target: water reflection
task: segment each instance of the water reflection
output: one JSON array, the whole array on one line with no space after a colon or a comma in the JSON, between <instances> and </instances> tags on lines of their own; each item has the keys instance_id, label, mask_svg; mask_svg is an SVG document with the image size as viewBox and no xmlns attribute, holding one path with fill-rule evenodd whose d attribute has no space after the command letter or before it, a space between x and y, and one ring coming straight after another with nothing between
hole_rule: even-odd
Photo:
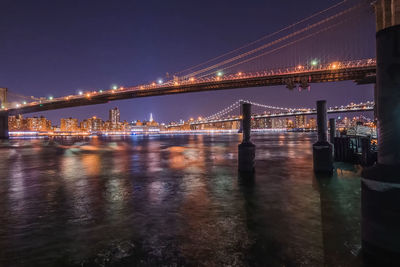
<instances>
[{"instance_id":1,"label":"water reflection","mask_svg":"<svg viewBox=\"0 0 400 267\"><path fill-rule=\"evenodd\" d=\"M218 266L223 265L246 266L287 266L359 265L359 170L340 164L334 177L327 179L315 178L312 170L311 145L316 138L312 134L274 133L254 135L252 140L257 146L257 159L255 177L237 174L237 147L242 135L196 135L116 137L108 138L65 138L50 140L13 140L0 147L0 266L133 266L184 265Z\"/></svg>"}]
</instances>

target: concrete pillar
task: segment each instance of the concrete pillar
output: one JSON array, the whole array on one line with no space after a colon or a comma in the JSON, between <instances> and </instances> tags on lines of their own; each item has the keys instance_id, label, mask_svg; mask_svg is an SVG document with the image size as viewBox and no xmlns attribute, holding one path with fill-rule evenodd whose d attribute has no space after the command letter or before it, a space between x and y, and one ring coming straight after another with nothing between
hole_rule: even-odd
<instances>
[{"instance_id":1,"label":"concrete pillar","mask_svg":"<svg viewBox=\"0 0 400 267\"><path fill-rule=\"evenodd\" d=\"M242 106L242 115L243 135L243 139L242 143L238 147L238 167L240 172L254 172L255 158L255 145L250 141L251 123L251 104L243 103Z\"/></svg>"},{"instance_id":2,"label":"concrete pillar","mask_svg":"<svg viewBox=\"0 0 400 267\"><path fill-rule=\"evenodd\" d=\"M317 114L318 140L313 146L313 156L314 172L324 172L331 173L333 170L333 163L332 146L327 140L327 109L325 100L320 100L322 101L317 101Z\"/></svg>"},{"instance_id":3,"label":"concrete pillar","mask_svg":"<svg viewBox=\"0 0 400 267\"><path fill-rule=\"evenodd\" d=\"M330 120L329 118L330 134L330 143L333 144L334 144L334 139L336 136L336 120L335 118L331 118Z\"/></svg>"},{"instance_id":4,"label":"concrete pillar","mask_svg":"<svg viewBox=\"0 0 400 267\"><path fill-rule=\"evenodd\" d=\"M362 174L362 242L364 254L368 262L382 266L400 266L400 150L400 26L398 21L397 24L379 29L376 36L377 45L377 78L375 100L377 107L378 135L378 163L371 168L364 170ZM397 8L391 12L390 18L397 15L400 0L393 0L390 5Z\"/></svg>"},{"instance_id":5,"label":"concrete pillar","mask_svg":"<svg viewBox=\"0 0 400 267\"><path fill-rule=\"evenodd\" d=\"M8 113L6 112L1 112L0 115L0 139L8 139L9 137L8 119Z\"/></svg>"}]
</instances>

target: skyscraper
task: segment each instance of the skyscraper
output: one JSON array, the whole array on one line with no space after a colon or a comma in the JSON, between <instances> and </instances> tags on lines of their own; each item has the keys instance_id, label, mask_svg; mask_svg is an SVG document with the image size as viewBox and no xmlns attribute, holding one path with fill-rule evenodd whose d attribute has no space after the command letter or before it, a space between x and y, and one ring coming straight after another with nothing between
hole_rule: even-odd
<instances>
[{"instance_id":1,"label":"skyscraper","mask_svg":"<svg viewBox=\"0 0 400 267\"><path fill-rule=\"evenodd\" d=\"M113 129L117 129L120 121L120 111L116 106L115 108L110 110L109 113L109 120L111 123L111 128Z\"/></svg>"}]
</instances>

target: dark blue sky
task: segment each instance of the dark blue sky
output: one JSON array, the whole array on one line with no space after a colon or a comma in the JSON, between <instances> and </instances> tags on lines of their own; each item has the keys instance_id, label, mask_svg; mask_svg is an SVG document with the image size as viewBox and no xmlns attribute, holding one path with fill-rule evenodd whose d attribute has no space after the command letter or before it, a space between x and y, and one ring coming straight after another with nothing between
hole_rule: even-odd
<instances>
[{"instance_id":1,"label":"dark blue sky","mask_svg":"<svg viewBox=\"0 0 400 267\"><path fill-rule=\"evenodd\" d=\"M236 48L339 2L329 0L285 0L273 1L259 0L239 1L235 0L169 1L87 0L0 0L0 86L24 95L47 96L59 96L75 93L79 88L84 90L108 88L113 84L127 86L153 81L167 72L171 74ZM288 91L284 86L232 90L125 100L102 105L66 109L42 113L58 124L61 117L77 117L81 119L94 115L107 119L108 109L117 106L121 109L121 118L127 120L146 119L151 111L156 120L165 122L213 113L241 98L252 100L261 103L292 107L313 106L317 99L327 99L330 106L373 99L373 86L357 86L350 82L311 85L311 92ZM374 53L373 35L370 40L366 40L365 48L370 55ZM366 30L374 34L371 21Z\"/></svg>"}]
</instances>

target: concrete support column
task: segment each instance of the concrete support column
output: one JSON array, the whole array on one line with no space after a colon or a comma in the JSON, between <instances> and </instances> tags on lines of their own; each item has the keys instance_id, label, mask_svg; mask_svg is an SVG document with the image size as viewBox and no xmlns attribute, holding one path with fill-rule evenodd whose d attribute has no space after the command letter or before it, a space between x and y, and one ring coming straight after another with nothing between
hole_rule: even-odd
<instances>
[{"instance_id":1,"label":"concrete support column","mask_svg":"<svg viewBox=\"0 0 400 267\"><path fill-rule=\"evenodd\" d=\"M240 172L254 172L255 158L255 145L250 141L251 123L251 104L243 103L242 106L242 115L243 135L243 139L242 143L238 147L238 166Z\"/></svg>"},{"instance_id":2,"label":"concrete support column","mask_svg":"<svg viewBox=\"0 0 400 267\"><path fill-rule=\"evenodd\" d=\"M378 136L378 163L371 168L364 170L362 174L362 240L363 250L368 262L382 266L400 266L400 150L400 26L398 25L387 27L378 31L376 36L377 44L377 79L375 99L377 106ZM396 17L400 0L395 0L390 3L397 9L392 10L391 18Z\"/></svg>"},{"instance_id":3,"label":"concrete support column","mask_svg":"<svg viewBox=\"0 0 400 267\"><path fill-rule=\"evenodd\" d=\"M336 136L336 119L332 118L330 120L329 118L330 134L330 143L333 144L334 144L334 139Z\"/></svg>"},{"instance_id":4,"label":"concrete support column","mask_svg":"<svg viewBox=\"0 0 400 267\"><path fill-rule=\"evenodd\" d=\"M8 139L9 137L8 119L8 113L6 112L1 112L0 115L0 139Z\"/></svg>"},{"instance_id":5,"label":"concrete support column","mask_svg":"<svg viewBox=\"0 0 400 267\"><path fill-rule=\"evenodd\" d=\"M327 109L325 100L320 100L322 101L317 101L317 114L318 140L313 146L313 154L314 172L325 172L329 173L333 171L333 163L332 146L327 140Z\"/></svg>"}]
</instances>

